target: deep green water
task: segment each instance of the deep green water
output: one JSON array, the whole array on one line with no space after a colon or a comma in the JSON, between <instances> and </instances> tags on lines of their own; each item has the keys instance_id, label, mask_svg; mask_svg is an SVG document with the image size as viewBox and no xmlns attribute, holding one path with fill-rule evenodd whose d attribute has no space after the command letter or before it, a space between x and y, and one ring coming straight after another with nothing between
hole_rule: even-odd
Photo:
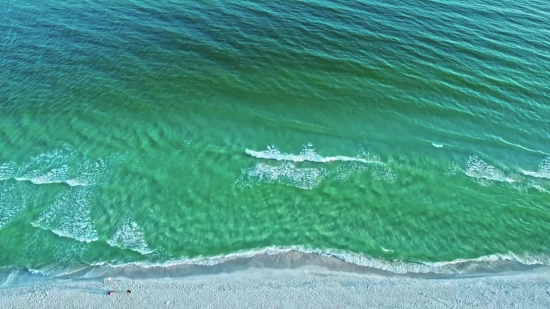
<instances>
[{"instance_id":1,"label":"deep green water","mask_svg":"<svg viewBox=\"0 0 550 309\"><path fill-rule=\"evenodd\" d=\"M397 265L395 261L428 263L468 259L514 259L526 264L550 262L550 5L545 1L197 1L3 1L0 7L0 266L37 269L53 275L74 264L157 262L228 254L296 249L332 253L345 260L371 265Z\"/></svg>"}]
</instances>

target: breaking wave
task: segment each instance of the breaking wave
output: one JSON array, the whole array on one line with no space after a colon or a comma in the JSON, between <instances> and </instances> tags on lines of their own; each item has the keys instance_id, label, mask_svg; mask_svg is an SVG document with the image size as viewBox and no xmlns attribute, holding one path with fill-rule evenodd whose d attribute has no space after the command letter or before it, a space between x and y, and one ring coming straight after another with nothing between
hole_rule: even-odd
<instances>
[{"instance_id":1,"label":"breaking wave","mask_svg":"<svg viewBox=\"0 0 550 309\"><path fill-rule=\"evenodd\" d=\"M122 221L117 230L113 235L111 239L107 240L108 244L114 247L119 247L119 248L132 250L138 252L142 254L148 254L153 252L154 250L150 249L147 244L145 238L142 228L134 221L129 217L131 216L126 216Z\"/></svg>"},{"instance_id":2,"label":"breaking wave","mask_svg":"<svg viewBox=\"0 0 550 309\"><path fill-rule=\"evenodd\" d=\"M538 171L528 171L522 170L522 171L524 175L539 178L550 179L550 156L543 159L540 164L539 167Z\"/></svg>"},{"instance_id":3,"label":"breaking wave","mask_svg":"<svg viewBox=\"0 0 550 309\"><path fill-rule=\"evenodd\" d=\"M83 153L69 149L59 149L43 153L18 164L12 161L0 165L0 180L13 179L20 181L29 181L35 184L41 184L64 183L70 186L86 186L96 184L106 179L112 169L112 165L116 162L117 158L116 156L103 159L91 159L86 157Z\"/></svg>"},{"instance_id":4,"label":"breaking wave","mask_svg":"<svg viewBox=\"0 0 550 309\"><path fill-rule=\"evenodd\" d=\"M352 175L370 170L375 179L392 182L396 177L395 171L377 157L363 151L356 157L339 156L325 157L318 155L310 143L308 145L303 146L299 155L282 153L274 146L269 146L267 150L258 152L246 149L246 153L256 158L283 161L276 165L264 163L259 163L252 167L242 170L240 176L234 184L238 187L250 187L261 183L276 184L282 184L308 190L318 187L321 182L327 179L332 179L342 181L347 179ZM298 167L299 163L306 162L323 163L333 162L332 166L314 167Z\"/></svg>"},{"instance_id":5,"label":"breaking wave","mask_svg":"<svg viewBox=\"0 0 550 309\"><path fill-rule=\"evenodd\" d=\"M54 233L60 236L74 239L83 242L91 242L98 239L98 235L91 218L91 199L93 192L89 187L74 187L68 189L60 194L52 205L42 213L38 219L31 223L32 225L46 230L50 230Z\"/></svg>"},{"instance_id":6,"label":"breaking wave","mask_svg":"<svg viewBox=\"0 0 550 309\"><path fill-rule=\"evenodd\" d=\"M455 175L459 172L473 179L478 183L482 185L486 186L490 185L495 182L508 183L514 183L516 180L509 177L501 170L494 166L487 163L478 157L476 156L470 156L465 163L454 162L448 166L447 170L445 174L448 175Z\"/></svg>"},{"instance_id":7,"label":"breaking wave","mask_svg":"<svg viewBox=\"0 0 550 309\"><path fill-rule=\"evenodd\" d=\"M110 266L121 267L129 265L135 265L141 267L166 267L178 265L193 265L212 266L235 260L259 257L267 255L269 256L285 254L294 252L319 256L329 258L334 258L343 262L359 266L372 268L398 274L416 273L423 274L429 273L442 274L464 274L487 271L498 271L501 262L511 262L521 264L526 266L531 265L550 265L550 257L529 255L519 255L512 253L487 255L472 259L456 259L451 261L433 262L419 262L395 260L388 260L370 257L366 255L357 253L340 250L324 250L300 246L278 247L275 246L207 257L184 258L174 259L164 262L159 263L149 262L141 262L117 265Z\"/></svg>"},{"instance_id":8,"label":"breaking wave","mask_svg":"<svg viewBox=\"0 0 550 309\"><path fill-rule=\"evenodd\" d=\"M381 163L377 158L371 159L367 158L340 156L325 157L321 156L316 153L315 149L311 148L311 144L302 147L302 151L297 155L289 154L280 152L277 147L273 145L267 147L267 150L261 151L257 151L246 149L244 152L254 157L264 159L271 159L279 161L303 162L306 161L320 163L332 162L339 161L349 162L349 161L365 163Z\"/></svg>"}]
</instances>

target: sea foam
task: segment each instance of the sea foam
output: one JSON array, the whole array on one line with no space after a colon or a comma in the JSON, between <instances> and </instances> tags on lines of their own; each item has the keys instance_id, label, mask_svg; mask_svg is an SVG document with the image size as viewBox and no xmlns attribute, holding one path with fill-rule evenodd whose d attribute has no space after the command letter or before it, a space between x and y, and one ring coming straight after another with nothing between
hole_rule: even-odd
<instances>
[{"instance_id":1,"label":"sea foam","mask_svg":"<svg viewBox=\"0 0 550 309\"><path fill-rule=\"evenodd\" d=\"M528 171L520 169L521 173L513 172L514 169L509 170L505 173L503 170L491 165L474 155L465 160L457 160L449 164L444 175L450 176L451 175L463 174L469 177L474 181L484 186L493 185L499 183L520 191L525 191L531 189L535 189L541 192L548 192L548 184L545 180L550 179L550 157L543 159L539 166L538 171Z\"/></svg>"},{"instance_id":2,"label":"sea foam","mask_svg":"<svg viewBox=\"0 0 550 309\"><path fill-rule=\"evenodd\" d=\"M0 181L0 229L11 223L22 210L27 207L31 198L32 192L26 184L10 181Z\"/></svg>"},{"instance_id":3,"label":"sea foam","mask_svg":"<svg viewBox=\"0 0 550 309\"><path fill-rule=\"evenodd\" d=\"M274 166L262 163L256 165L250 168L242 170L242 173L235 183L239 187L247 187L261 183L274 183L287 185L303 189L312 189L318 186L327 173L325 169L319 168L298 168L289 162L284 162L279 165Z\"/></svg>"},{"instance_id":4,"label":"sea foam","mask_svg":"<svg viewBox=\"0 0 550 309\"><path fill-rule=\"evenodd\" d=\"M145 255L153 252L154 250L150 249L147 244L144 235L142 228L134 221L132 220L130 215L127 215L122 221L117 230L113 235L112 238L107 241L108 244L114 247L118 247L123 249L127 249L135 251Z\"/></svg>"},{"instance_id":5,"label":"sea foam","mask_svg":"<svg viewBox=\"0 0 550 309\"><path fill-rule=\"evenodd\" d=\"M271 159L281 161L303 162L305 161L321 163L340 161L352 161L364 163L380 163L375 161L369 161L368 159L357 157L337 156L333 156L325 157L318 155L314 149L309 145L307 146L303 146L302 151L297 155L282 153L278 150L276 146L272 145L267 147L267 150L261 151L256 151L248 149L245 150L245 153L257 158L266 159Z\"/></svg>"},{"instance_id":6,"label":"sea foam","mask_svg":"<svg viewBox=\"0 0 550 309\"><path fill-rule=\"evenodd\" d=\"M273 255L297 252L335 258L344 262L360 266L368 267L398 274L415 273L458 274L470 273L485 270L492 270L494 262L505 261L516 262L525 265L550 265L550 257L546 256L537 256L528 254L520 255L512 253L497 254L493 254L471 259L457 259L449 261L433 262L419 262L396 260L389 260L371 257L367 255L342 250L330 249L325 250L300 246L295 246L281 247L273 246L250 250L240 251L232 253L206 257L201 256L193 258L179 258L159 263L149 262L140 262L117 265L111 265L117 267L123 267L129 265L136 265L142 267L164 267L187 264L194 265L212 266L234 260L264 255Z\"/></svg>"},{"instance_id":7,"label":"sea foam","mask_svg":"<svg viewBox=\"0 0 550 309\"><path fill-rule=\"evenodd\" d=\"M57 183L64 183L70 186L84 186L93 185L105 180L109 175L113 165L118 161L118 156L113 156L103 159L91 159L86 157L83 153L70 149L57 149L52 151L40 154L29 159L19 164L12 162L5 163L0 166L0 180L5 179L14 179L20 181L29 181L37 185Z\"/></svg>"},{"instance_id":8,"label":"sea foam","mask_svg":"<svg viewBox=\"0 0 550 309\"><path fill-rule=\"evenodd\" d=\"M90 216L91 208L91 199L93 192L92 188L88 187L71 187L62 192L51 206L42 213L38 219L31 223L33 226L48 230L60 236L74 239L83 242L91 242L98 239L98 235Z\"/></svg>"},{"instance_id":9,"label":"sea foam","mask_svg":"<svg viewBox=\"0 0 550 309\"><path fill-rule=\"evenodd\" d=\"M550 179L550 156L543 159L540 164L539 167L538 171L528 171L522 170L523 175L539 178Z\"/></svg>"},{"instance_id":10,"label":"sea foam","mask_svg":"<svg viewBox=\"0 0 550 309\"><path fill-rule=\"evenodd\" d=\"M4 164L0 165L0 181L10 179L14 177L17 168L17 164L16 163L12 161L13 162L2 163Z\"/></svg>"},{"instance_id":11,"label":"sea foam","mask_svg":"<svg viewBox=\"0 0 550 309\"><path fill-rule=\"evenodd\" d=\"M283 161L277 165L272 165L265 163L260 163L250 168L242 170L240 176L234 184L239 187L246 187L262 183L274 183L287 185L303 189L315 189L324 179L330 179L343 181L347 179L352 175L364 172L370 169L374 178L379 180L392 181L396 178L395 172L385 163L381 161L378 157L362 151L355 157L341 156L342 155L325 157L317 154L310 144L303 146L301 152L297 155L284 153L280 152L276 146L268 146L266 151L256 151L245 149L246 153L256 158L270 160ZM297 165L303 162L324 163L331 163L332 167L300 167Z\"/></svg>"},{"instance_id":12,"label":"sea foam","mask_svg":"<svg viewBox=\"0 0 550 309\"><path fill-rule=\"evenodd\" d=\"M453 175L460 171L465 175L472 178L477 182L482 185L486 186L490 185L495 182L512 183L517 180L510 178L505 175L503 171L487 163L478 157L476 156L470 156L466 162L463 166L457 162L450 164L445 174L449 175Z\"/></svg>"}]
</instances>

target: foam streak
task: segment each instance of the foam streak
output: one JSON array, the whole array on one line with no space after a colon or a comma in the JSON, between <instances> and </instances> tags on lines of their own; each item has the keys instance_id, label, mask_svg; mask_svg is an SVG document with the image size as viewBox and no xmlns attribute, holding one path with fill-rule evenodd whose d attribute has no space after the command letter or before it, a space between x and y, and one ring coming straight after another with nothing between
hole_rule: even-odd
<instances>
[{"instance_id":1,"label":"foam streak","mask_svg":"<svg viewBox=\"0 0 550 309\"><path fill-rule=\"evenodd\" d=\"M362 158L354 157L340 156L324 157L317 154L314 149L304 146L302 151L297 155L282 153L274 146L270 146L267 150L263 151L256 151L248 149L245 150L245 153L257 158L266 159L270 159L279 161L283 161L302 162L306 161L318 163L323 163L339 161L349 161L365 163L381 163L377 160L373 161Z\"/></svg>"}]
</instances>

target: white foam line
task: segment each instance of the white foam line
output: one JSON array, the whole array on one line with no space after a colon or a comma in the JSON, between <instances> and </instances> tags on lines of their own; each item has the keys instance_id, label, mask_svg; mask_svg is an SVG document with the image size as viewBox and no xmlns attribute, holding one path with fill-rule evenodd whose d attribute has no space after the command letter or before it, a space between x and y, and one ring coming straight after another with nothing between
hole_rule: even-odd
<instances>
[{"instance_id":1,"label":"white foam line","mask_svg":"<svg viewBox=\"0 0 550 309\"><path fill-rule=\"evenodd\" d=\"M476 156L470 156L466 165L466 169L462 171L466 175L479 180L483 180L492 181L513 183L515 180L511 178L506 177L502 171L498 169L494 166L488 164Z\"/></svg>"},{"instance_id":2,"label":"white foam line","mask_svg":"<svg viewBox=\"0 0 550 309\"><path fill-rule=\"evenodd\" d=\"M477 179L482 179L490 181L505 182L509 183L513 183L517 180L515 180L511 178L501 177L497 177L482 175L476 175L471 173L465 172L466 175Z\"/></svg>"},{"instance_id":3,"label":"white foam line","mask_svg":"<svg viewBox=\"0 0 550 309\"><path fill-rule=\"evenodd\" d=\"M37 223L35 222L31 222L32 227L36 227L46 231L50 230L50 231L59 236L62 237L70 238L81 242L88 243L93 242L98 240L98 237L83 237L75 236L74 234L65 232L63 230L57 229L49 229L41 226Z\"/></svg>"},{"instance_id":4,"label":"white foam line","mask_svg":"<svg viewBox=\"0 0 550 309\"><path fill-rule=\"evenodd\" d=\"M86 265L82 265L77 268L67 269L63 269L63 271L54 273L51 273L47 270L43 269L39 269L27 268L30 273L42 275L50 278L54 278L72 274L84 270L89 266Z\"/></svg>"},{"instance_id":5,"label":"white foam line","mask_svg":"<svg viewBox=\"0 0 550 309\"><path fill-rule=\"evenodd\" d=\"M521 170L524 175L533 177L546 179L550 179L550 157L546 157L546 158L542 160L539 166L539 170L537 172Z\"/></svg>"},{"instance_id":6,"label":"white foam line","mask_svg":"<svg viewBox=\"0 0 550 309\"><path fill-rule=\"evenodd\" d=\"M251 258L258 255L275 255L294 251L309 254L317 254L323 256L336 258L348 263L387 271L399 274L410 273L426 273L457 274L462 273L460 264L473 262L474 263L484 263L498 261L514 261L526 265L550 265L550 258L532 256L520 257L512 253L504 254L494 254L471 259L456 259L451 261L433 262L410 262L398 260L385 260L370 257L362 254L340 250L324 250L304 247L300 246L278 247L272 246L263 248L207 257L185 258L172 260L161 263L140 262L115 265L110 265L114 267L122 267L132 265L145 268L150 267L164 267L187 264L210 266L241 258ZM104 265L108 263L99 263L91 266L100 265Z\"/></svg>"},{"instance_id":7,"label":"white foam line","mask_svg":"<svg viewBox=\"0 0 550 309\"><path fill-rule=\"evenodd\" d=\"M365 163L381 163L378 161L370 161L365 159L342 156L325 157L318 155L314 152L297 155L282 153L275 149L271 149L266 151L257 151L246 149L245 153L257 158L266 159L271 159L279 161L283 161L302 162L306 161L318 163L322 163L338 161L349 161Z\"/></svg>"},{"instance_id":8,"label":"white foam line","mask_svg":"<svg viewBox=\"0 0 550 309\"><path fill-rule=\"evenodd\" d=\"M118 156L112 156L105 159L101 159L93 160L88 158L83 154L77 151L69 149L58 149L33 157L18 166L15 162L10 162L0 165L0 180L13 179L19 181L29 181L36 185L63 183L73 187L94 185L106 179L112 170L111 167L119 160Z\"/></svg>"},{"instance_id":9,"label":"white foam line","mask_svg":"<svg viewBox=\"0 0 550 309\"><path fill-rule=\"evenodd\" d=\"M537 172L521 170L524 175L533 177L537 178L550 179L550 174Z\"/></svg>"},{"instance_id":10,"label":"white foam line","mask_svg":"<svg viewBox=\"0 0 550 309\"><path fill-rule=\"evenodd\" d=\"M64 230L58 229L52 229L51 232L61 237L64 237L74 239L78 241L88 243L93 242L98 240L98 237L84 237L76 236L72 233L66 232ZM41 228L44 230L48 230L45 228L43 228L39 226L35 226L33 223L33 226Z\"/></svg>"},{"instance_id":11,"label":"white foam line","mask_svg":"<svg viewBox=\"0 0 550 309\"><path fill-rule=\"evenodd\" d=\"M39 185L44 184L52 184L63 183L68 185L72 187L81 186L88 186L89 184L81 182L75 179L61 180L47 180L39 177L33 178L16 177L12 179L14 179L18 181L30 181L31 183Z\"/></svg>"}]
</instances>

